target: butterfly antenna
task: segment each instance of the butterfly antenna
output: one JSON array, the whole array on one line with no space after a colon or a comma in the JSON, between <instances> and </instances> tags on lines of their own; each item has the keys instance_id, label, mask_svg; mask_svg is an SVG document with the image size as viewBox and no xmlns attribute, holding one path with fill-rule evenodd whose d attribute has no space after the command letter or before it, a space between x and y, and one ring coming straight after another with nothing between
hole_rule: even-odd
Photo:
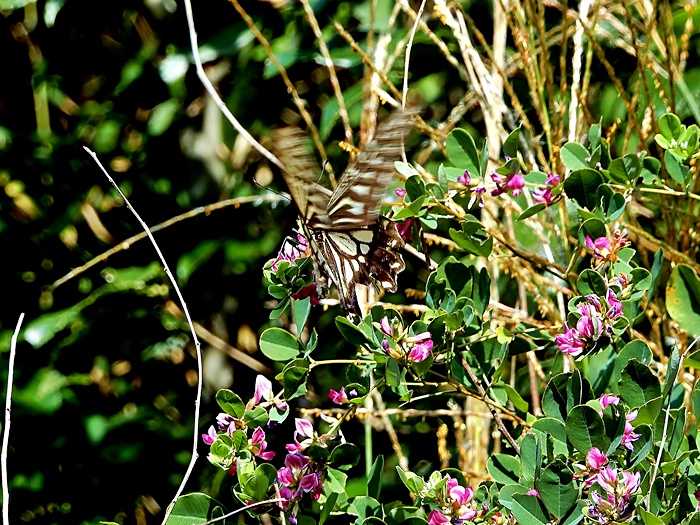
<instances>
[{"instance_id":1,"label":"butterfly antenna","mask_svg":"<svg viewBox=\"0 0 700 525\"><path fill-rule=\"evenodd\" d=\"M330 162L326 159L322 162L321 172L316 182L318 183L323 177L325 175L326 169L326 165Z\"/></svg>"}]
</instances>

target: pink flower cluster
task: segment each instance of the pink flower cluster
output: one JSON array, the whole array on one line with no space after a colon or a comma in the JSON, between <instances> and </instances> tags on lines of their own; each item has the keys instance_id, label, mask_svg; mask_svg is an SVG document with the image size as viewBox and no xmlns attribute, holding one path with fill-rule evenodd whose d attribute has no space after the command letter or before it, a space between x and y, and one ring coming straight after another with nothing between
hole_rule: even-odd
<instances>
[{"instance_id":1,"label":"pink flower cluster","mask_svg":"<svg viewBox=\"0 0 700 525\"><path fill-rule=\"evenodd\" d=\"M357 396L357 392L354 388L349 391L347 393L344 386L339 389L340 390L330 389L328 395L328 399L333 403L337 405L343 405L349 402L350 399Z\"/></svg>"},{"instance_id":2,"label":"pink flower cluster","mask_svg":"<svg viewBox=\"0 0 700 525\"><path fill-rule=\"evenodd\" d=\"M402 330L396 330L402 333L395 334L394 328L385 315L380 322L380 329L387 337L382 342L382 346L385 352L391 357L395 359L405 359L409 362L416 363L424 361L431 356L434 345L430 332L424 332L411 336L405 335ZM390 343L389 337L392 341Z\"/></svg>"},{"instance_id":3,"label":"pink flower cluster","mask_svg":"<svg viewBox=\"0 0 700 525\"><path fill-rule=\"evenodd\" d=\"M441 509L431 511L428 517L428 525L445 525L455 523L462 524L473 519L479 515L476 505L472 501L474 493L470 487L463 487L459 485L457 480L448 475L446 483L446 493L442 495L437 502Z\"/></svg>"},{"instance_id":4,"label":"pink flower cluster","mask_svg":"<svg viewBox=\"0 0 700 525\"><path fill-rule=\"evenodd\" d=\"M246 424L242 419L238 419L227 413L219 413L216 418L216 425L211 425L205 434L201 436L203 442L211 447L221 433L231 436L237 431L246 431ZM253 431L248 441L248 449L251 454L263 460L267 461L275 457L275 452L267 450L266 433L259 425ZM274 400L271 381L261 375L257 375L254 394L247 404L245 409L249 410L262 403L271 404ZM234 475L236 467L235 457L226 458L226 464L215 463L226 468L230 468L230 473ZM286 410L284 402L275 404L279 410ZM208 458L212 459L211 453Z\"/></svg>"},{"instance_id":5,"label":"pink flower cluster","mask_svg":"<svg viewBox=\"0 0 700 525\"><path fill-rule=\"evenodd\" d=\"M594 239L586 234L584 243L587 249L593 252L594 258L600 261L616 261L620 249L628 245L629 243L626 231L615 230L612 237L603 236Z\"/></svg>"},{"instance_id":6,"label":"pink flower cluster","mask_svg":"<svg viewBox=\"0 0 700 525\"><path fill-rule=\"evenodd\" d=\"M303 453L315 440L313 425L308 421L297 417L295 424L294 442L286 445L288 453L284 462L284 466L277 471L277 479L283 509L289 512L289 523L296 524L296 515L298 508L298 504L307 493L314 502L321 497L325 472L322 466L312 460Z\"/></svg>"},{"instance_id":7,"label":"pink flower cluster","mask_svg":"<svg viewBox=\"0 0 700 525\"><path fill-rule=\"evenodd\" d=\"M491 178L496 185L496 188L491 191L491 196L497 196L509 192L514 196L516 196L520 194L525 185L525 179L522 173L520 171L506 175L501 175L495 172L491 174Z\"/></svg>"},{"instance_id":8,"label":"pink flower cluster","mask_svg":"<svg viewBox=\"0 0 700 525\"><path fill-rule=\"evenodd\" d=\"M276 272L279 262L284 261L293 262L300 258L307 256L309 251L309 243L305 236L297 232L294 238L288 237L284 240L276 258L270 267Z\"/></svg>"},{"instance_id":9,"label":"pink flower cluster","mask_svg":"<svg viewBox=\"0 0 700 525\"><path fill-rule=\"evenodd\" d=\"M584 301L578 303L577 308L580 317L574 327L567 327L563 333L555 337L555 342L561 352L575 357L579 355L597 341L601 335L610 334L612 330L611 323L622 315L622 304L613 290L609 287L605 299L605 305L596 294L586 296Z\"/></svg>"},{"instance_id":10,"label":"pink flower cluster","mask_svg":"<svg viewBox=\"0 0 700 525\"><path fill-rule=\"evenodd\" d=\"M544 186L532 191L532 196L534 201L548 206L552 204L555 196L553 191L560 183L561 179L559 175L551 172L547 174Z\"/></svg>"},{"instance_id":11,"label":"pink flower cluster","mask_svg":"<svg viewBox=\"0 0 700 525\"><path fill-rule=\"evenodd\" d=\"M603 524L619 523L631 519L634 511L633 496L638 491L640 483L640 474L627 471L621 471L608 467L602 467L593 480L604 493L600 494L595 490L590 493L590 503L585 512L588 517L598 523Z\"/></svg>"}]
</instances>

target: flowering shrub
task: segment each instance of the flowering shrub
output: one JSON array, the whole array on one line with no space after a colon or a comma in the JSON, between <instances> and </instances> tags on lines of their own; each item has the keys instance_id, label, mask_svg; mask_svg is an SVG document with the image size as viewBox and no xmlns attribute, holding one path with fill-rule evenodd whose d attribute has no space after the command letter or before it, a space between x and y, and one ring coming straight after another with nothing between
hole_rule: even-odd
<instances>
[{"instance_id":1,"label":"flowering shrub","mask_svg":"<svg viewBox=\"0 0 700 525\"><path fill-rule=\"evenodd\" d=\"M392 296L357 317L316 303L327 293L317 285L307 241L301 233L284 245L278 256L264 267L264 280L275 302L270 326L260 335L261 352L278 365L275 385L260 375L252 398L245 404L233 391L221 390L216 399L223 411L202 437L212 463L233 477L234 494L253 519L263 513L290 523L526 524L641 523L648 525L699 522L700 455L697 419L700 397L697 375L700 360L692 338L700 334L700 282L693 262L657 249L650 253L644 238L625 218L638 191L665 188L666 171L677 165L688 170L698 155L698 146L677 152L679 136L689 132L678 125L656 140L665 162L643 152L613 159L609 144L594 125L587 144L569 143L562 147L560 174L531 171L517 148L518 130L505 142L503 164L487 174L487 154L465 130L455 129L447 140L447 159L432 172L407 163L397 163L397 170L407 178L389 215L426 269L421 283L406 283L405 299ZM451 406L456 423L475 424L456 401L473 400L486 416L485 472L467 472L454 461L440 432L420 437L425 447L406 449L394 434L391 460L345 439L343 428L362 413L366 419L374 408L390 404L400 418L404 406L421 405L423 417ZM487 211L494 200L508 198L513 211L501 220L525 240L515 247L493 225ZM342 366L346 378L317 393L318 370ZM320 339L313 322L330 318L343 343ZM381 487L396 475L405 489L384 500ZM506 276L494 273L492 260L517 255ZM425 461L434 447L443 449L442 467ZM523 281L519 263L531 269L534 282ZM329 345L338 351L332 359L318 358ZM658 333L665 316L672 318L670 332ZM471 452L458 442L453 448L457 456ZM688 188L691 181L684 179L677 187Z\"/></svg>"}]
</instances>

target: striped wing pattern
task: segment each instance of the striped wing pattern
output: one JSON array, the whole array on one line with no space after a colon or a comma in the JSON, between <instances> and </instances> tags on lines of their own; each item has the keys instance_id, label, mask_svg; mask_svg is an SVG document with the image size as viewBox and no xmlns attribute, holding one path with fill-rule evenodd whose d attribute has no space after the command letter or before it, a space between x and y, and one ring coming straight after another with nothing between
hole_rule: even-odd
<instances>
[{"instance_id":1,"label":"striped wing pattern","mask_svg":"<svg viewBox=\"0 0 700 525\"><path fill-rule=\"evenodd\" d=\"M294 127L287 127L275 130L272 135L273 145L275 152L285 167L282 173L289 190L302 218L306 221L311 220L321 223L328 223L326 211L332 192L317 182L321 172L317 163L308 148L308 140L306 135L301 129Z\"/></svg>"},{"instance_id":2,"label":"striped wing pattern","mask_svg":"<svg viewBox=\"0 0 700 525\"><path fill-rule=\"evenodd\" d=\"M322 268L336 286L342 307L350 311L357 311L358 307L355 290L356 284L371 285L378 290L397 291L396 277L406 266L399 252L404 243L393 223L386 222L367 229L336 231L318 229L312 230L313 246L312 251L317 251Z\"/></svg>"},{"instance_id":3,"label":"striped wing pattern","mask_svg":"<svg viewBox=\"0 0 700 525\"><path fill-rule=\"evenodd\" d=\"M393 223L381 220L379 214L382 199L394 174L394 162L401 158L402 141L411 129L414 112L396 111L379 125L374 139L358 155L354 163L345 171L336 189L332 192L317 182L320 172L317 164L307 148L307 136L297 128L284 128L274 131L273 138L275 152L285 166L283 175L302 218L301 226L310 244L311 253L320 283L325 275L336 285L342 307L350 311L358 311L358 303L355 291L358 284L371 285L379 290L396 291L396 276L406 267L399 252L404 243Z\"/></svg>"},{"instance_id":4,"label":"striped wing pattern","mask_svg":"<svg viewBox=\"0 0 700 525\"><path fill-rule=\"evenodd\" d=\"M333 229L350 229L372 225L378 220L381 202L394 175L394 162L401 159L402 141L412 127L414 112L395 111L379 125L374 138L358 155L354 163L346 170L328 203L327 214Z\"/></svg>"}]
</instances>

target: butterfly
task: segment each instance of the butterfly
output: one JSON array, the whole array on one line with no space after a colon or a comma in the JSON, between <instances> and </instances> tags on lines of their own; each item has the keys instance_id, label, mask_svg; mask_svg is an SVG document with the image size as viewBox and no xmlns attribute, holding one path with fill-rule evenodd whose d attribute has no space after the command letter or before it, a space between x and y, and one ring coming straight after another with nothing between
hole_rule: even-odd
<instances>
[{"instance_id":1,"label":"butterfly","mask_svg":"<svg viewBox=\"0 0 700 525\"><path fill-rule=\"evenodd\" d=\"M351 312L358 313L360 306L358 285L396 292L396 277L406 266L398 251L405 245L394 224L380 217L381 202L394 175L394 162L401 159L402 142L412 127L415 111L396 110L378 125L374 138L360 152L342 175L336 188L332 190L319 183L321 171L307 148L307 138L303 131L293 126L274 130L272 137L275 151L285 167L282 173L300 216L300 225L313 261L317 287L322 289L329 279L337 289L341 306Z\"/></svg>"}]
</instances>

